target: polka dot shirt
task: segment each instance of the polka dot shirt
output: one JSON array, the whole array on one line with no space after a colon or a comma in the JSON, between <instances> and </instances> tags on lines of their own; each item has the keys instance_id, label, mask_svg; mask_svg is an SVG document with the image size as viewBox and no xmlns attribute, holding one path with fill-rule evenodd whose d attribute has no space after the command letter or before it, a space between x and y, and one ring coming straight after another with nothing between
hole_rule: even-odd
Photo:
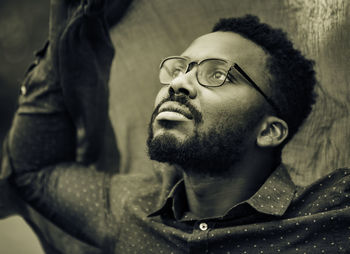
<instances>
[{"instance_id":1,"label":"polka dot shirt","mask_svg":"<svg viewBox=\"0 0 350 254\"><path fill-rule=\"evenodd\" d=\"M284 166L280 166L251 198L233 207L223 216L215 218L197 218L188 211L183 181L178 174L161 171L155 175L109 175L91 168L68 164L62 164L36 174L19 177L17 182L25 198L50 219L74 235L111 253L348 253L350 249L348 244L350 239L350 187L350 170L346 169L337 170L307 188L298 188L294 186Z\"/></svg>"}]
</instances>

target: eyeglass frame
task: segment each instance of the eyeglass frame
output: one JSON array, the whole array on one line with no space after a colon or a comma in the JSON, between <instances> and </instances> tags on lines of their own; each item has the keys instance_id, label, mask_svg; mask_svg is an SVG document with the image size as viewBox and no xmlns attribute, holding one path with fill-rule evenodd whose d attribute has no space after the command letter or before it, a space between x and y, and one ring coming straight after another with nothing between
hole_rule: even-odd
<instances>
[{"instance_id":1,"label":"eyeglass frame","mask_svg":"<svg viewBox=\"0 0 350 254\"><path fill-rule=\"evenodd\" d=\"M230 67L226 73L225 79L223 81L220 85L211 86L205 85L200 82L198 78L198 71L196 71L196 79L199 84L204 87L219 87L223 85L226 81L229 75L231 75L230 72L233 68L238 71L251 86L263 96L265 100L269 103L276 112L277 116L281 116L281 112L274 101L265 94L262 90L249 76L236 62L232 63ZM226 64L230 64L230 62L224 59L216 58L208 58L202 60L198 62L193 61L187 63L186 72L184 73L188 73L190 65L194 63L199 66L202 62L209 60L218 60L228 63ZM160 71L165 61L176 58L178 59L189 60L188 58L180 56L171 56L164 58L161 62L159 67ZM168 85L171 83L164 83L160 83L164 85Z\"/></svg>"}]
</instances>

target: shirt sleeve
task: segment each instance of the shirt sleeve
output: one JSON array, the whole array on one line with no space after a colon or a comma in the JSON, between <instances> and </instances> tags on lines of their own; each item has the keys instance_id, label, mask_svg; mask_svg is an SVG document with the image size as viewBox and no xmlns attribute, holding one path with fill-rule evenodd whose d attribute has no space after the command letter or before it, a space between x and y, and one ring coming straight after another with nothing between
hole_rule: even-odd
<instances>
[{"instance_id":1,"label":"shirt sleeve","mask_svg":"<svg viewBox=\"0 0 350 254\"><path fill-rule=\"evenodd\" d=\"M106 222L108 211L105 188L109 183L109 175L97 170L95 166L103 137L104 125L106 121L108 104L108 81L110 67L114 52L109 36L107 25L102 11L95 10L104 6L84 6L90 2L82 1L68 21L67 26L58 40L53 43L48 43L37 55L37 59L30 68L22 85L18 109L14 117L5 148L4 161L3 165L7 165L5 171L11 175L10 181L16 188L20 196L42 214L57 225L74 236L97 247L103 245L109 233Z\"/></svg>"}]
</instances>

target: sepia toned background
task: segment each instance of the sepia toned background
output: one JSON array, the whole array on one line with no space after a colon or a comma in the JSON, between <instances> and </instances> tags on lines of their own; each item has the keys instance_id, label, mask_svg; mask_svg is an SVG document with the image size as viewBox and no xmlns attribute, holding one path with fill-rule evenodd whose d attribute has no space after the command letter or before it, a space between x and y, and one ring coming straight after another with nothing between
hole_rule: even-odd
<instances>
[{"instance_id":1,"label":"sepia toned background","mask_svg":"<svg viewBox=\"0 0 350 254\"><path fill-rule=\"evenodd\" d=\"M180 54L194 38L210 31L212 26L220 17L241 16L248 13L259 16L262 21L286 30L294 43L307 57L316 60L316 69L319 82L316 88L318 99L311 115L300 131L284 150L283 161L291 166L290 172L293 179L298 185L306 185L337 168L350 166L350 103L350 83L348 59L350 59L350 2L346 0L225 0L134 0L120 22L111 28L112 39L116 48L116 54L112 69L110 81L110 116L121 155L121 172L125 173L150 169L153 163L147 159L145 150L146 128L153 105L153 100L160 87L157 75L157 69L160 61L164 56ZM32 59L32 52L43 45L47 34L48 0L31 1L19 0L6 1L2 0L0 4L0 114L1 118L0 136L2 140L9 125L11 117L16 107L16 98L19 85L26 68ZM37 247L38 242L18 217L13 217L0 222L0 253L39 253ZM40 240L52 242L55 249L69 253L85 253L88 247L74 240L57 229L53 225L39 224L42 219L32 210L36 223L46 230ZM118 12L118 4L110 8L109 17ZM17 251L22 246L26 252Z\"/></svg>"}]
</instances>

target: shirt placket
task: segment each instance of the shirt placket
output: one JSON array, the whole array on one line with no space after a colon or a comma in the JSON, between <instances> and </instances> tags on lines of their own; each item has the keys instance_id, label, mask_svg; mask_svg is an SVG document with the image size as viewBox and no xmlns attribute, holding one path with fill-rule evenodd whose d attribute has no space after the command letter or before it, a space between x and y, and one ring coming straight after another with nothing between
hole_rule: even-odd
<instances>
[{"instance_id":1,"label":"shirt placket","mask_svg":"<svg viewBox=\"0 0 350 254\"><path fill-rule=\"evenodd\" d=\"M190 237L188 242L190 253L208 253L209 251L209 245L208 247L209 239L209 233L212 228L213 224L213 223L205 221L206 220L202 220L195 222L193 226L193 231Z\"/></svg>"}]
</instances>

